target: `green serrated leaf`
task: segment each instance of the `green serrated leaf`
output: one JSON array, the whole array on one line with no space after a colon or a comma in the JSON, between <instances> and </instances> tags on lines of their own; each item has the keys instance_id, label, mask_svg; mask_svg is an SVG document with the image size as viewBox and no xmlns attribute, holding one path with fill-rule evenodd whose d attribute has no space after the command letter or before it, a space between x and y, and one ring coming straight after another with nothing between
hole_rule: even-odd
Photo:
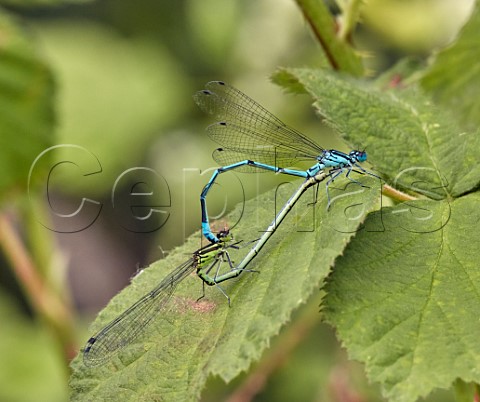
<instances>
[{"instance_id":1,"label":"green serrated leaf","mask_svg":"<svg viewBox=\"0 0 480 402\"><path fill-rule=\"evenodd\" d=\"M474 11L469 21L464 27L456 42L451 46L439 53L431 69L422 80L423 88L430 92L436 101L455 112L457 118L463 126L473 131L480 125L480 101L478 97L480 90L480 48L478 40L478 33L480 29L480 6L477 1Z\"/></svg>"},{"instance_id":2,"label":"green serrated leaf","mask_svg":"<svg viewBox=\"0 0 480 402\"><path fill-rule=\"evenodd\" d=\"M370 380L382 383L385 396L393 401L410 402L427 395L436 388L450 388L457 377L466 382L480 382L480 317L480 270L478 264L478 245L480 241L478 229L480 194L474 193L452 201L414 201L383 210L382 219L385 226L385 232L362 231L354 238L343 256L338 260L326 287L325 314L328 321L337 328L338 334L352 358L364 362Z\"/></svg>"},{"instance_id":3,"label":"green serrated leaf","mask_svg":"<svg viewBox=\"0 0 480 402\"><path fill-rule=\"evenodd\" d=\"M19 23L5 12L0 10L0 29L2 40L0 57L0 192L4 197L11 188L25 189L30 167L36 156L53 143L53 127L54 123L53 102L54 86L52 76L47 66L39 56L31 40L20 27Z\"/></svg>"},{"instance_id":4,"label":"green serrated leaf","mask_svg":"<svg viewBox=\"0 0 480 402\"><path fill-rule=\"evenodd\" d=\"M474 132L467 133L460 129L450 114L437 108L421 91L414 89L381 92L364 81L357 81L324 70L288 69L281 72L279 82L284 85L290 75L289 82L295 81L303 86L315 99L314 107L356 148L366 148L371 162L393 186L423 194L434 199L459 196L477 187L480 181L480 166L477 162L477 151L480 147L480 137L478 129Z\"/></svg>"},{"instance_id":5,"label":"green serrated leaf","mask_svg":"<svg viewBox=\"0 0 480 402\"><path fill-rule=\"evenodd\" d=\"M307 300L317 289L328 273L336 257L341 254L361 223L366 212L372 208L380 194L379 180L362 177L362 182L370 187L361 187L346 180L336 181L331 193L333 204L328 214L322 183L320 190L320 202L312 209L313 189L306 193L262 251L248 268L260 273L246 272L236 281L222 283L222 288L231 296L232 304L230 309L222 293L213 288L207 289L207 298L195 302L201 295L201 281L193 275L180 284L171 301L172 308L154 321L136 341L105 365L94 369L85 367L80 356L71 364L74 372L71 381L74 401L107 400L120 400L124 401L153 400L185 401L198 399L208 377L215 374L228 382L259 358L271 339L290 318L292 311ZM153 265L134 280L131 286L118 295L101 314L92 329L96 332L149 290L199 246L199 235L192 237L183 248L176 250L168 258ZM232 214L228 222L234 222L240 214L242 218L232 231L236 239L251 240L258 238L299 183L286 184L239 207ZM247 243L239 250L232 250L231 256L237 264L253 245Z\"/></svg>"}]
</instances>

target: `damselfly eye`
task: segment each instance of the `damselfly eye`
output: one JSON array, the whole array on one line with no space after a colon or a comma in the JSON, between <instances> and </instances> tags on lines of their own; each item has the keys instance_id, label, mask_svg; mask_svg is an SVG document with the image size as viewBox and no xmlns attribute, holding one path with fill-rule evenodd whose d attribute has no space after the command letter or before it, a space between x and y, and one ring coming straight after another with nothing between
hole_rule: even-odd
<instances>
[{"instance_id":1,"label":"damselfly eye","mask_svg":"<svg viewBox=\"0 0 480 402\"><path fill-rule=\"evenodd\" d=\"M363 162L367 160L367 156L366 151L362 151L354 150L355 151L351 151L349 155L355 159L359 162Z\"/></svg>"},{"instance_id":2,"label":"damselfly eye","mask_svg":"<svg viewBox=\"0 0 480 402\"><path fill-rule=\"evenodd\" d=\"M360 152L359 153L359 154L357 158L359 162L363 162L367 160L367 155L366 151L362 151Z\"/></svg>"}]
</instances>

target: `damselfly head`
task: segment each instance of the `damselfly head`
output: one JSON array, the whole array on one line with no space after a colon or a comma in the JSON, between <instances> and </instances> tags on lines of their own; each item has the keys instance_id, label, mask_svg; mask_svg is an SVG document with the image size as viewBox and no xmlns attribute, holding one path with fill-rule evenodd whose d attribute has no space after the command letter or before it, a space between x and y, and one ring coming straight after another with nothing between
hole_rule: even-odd
<instances>
[{"instance_id":1,"label":"damselfly head","mask_svg":"<svg viewBox=\"0 0 480 402\"><path fill-rule=\"evenodd\" d=\"M367 155L366 151L364 151L354 150L350 152L349 155L352 159L354 159L359 162L363 162L367 160Z\"/></svg>"},{"instance_id":2,"label":"damselfly head","mask_svg":"<svg viewBox=\"0 0 480 402\"><path fill-rule=\"evenodd\" d=\"M233 240L233 236L230 232L228 227L225 227L225 228L219 231L217 235L217 239L218 238L220 242L228 242L232 240Z\"/></svg>"}]
</instances>

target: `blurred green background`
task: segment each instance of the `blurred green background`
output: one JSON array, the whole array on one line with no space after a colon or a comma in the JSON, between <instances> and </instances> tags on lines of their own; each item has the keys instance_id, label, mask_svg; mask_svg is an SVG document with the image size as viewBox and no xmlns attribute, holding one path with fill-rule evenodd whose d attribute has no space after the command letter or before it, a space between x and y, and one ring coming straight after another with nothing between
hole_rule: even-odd
<instances>
[{"instance_id":1,"label":"blurred green background","mask_svg":"<svg viewBox=\"0 0 480 402\"><path fill-rule=\"evenodd\" d=\"M45 197L45 174L35 177L27 198L26 183L34 158L30 152L9 162L7 150L24 150L23 137L12 121L15 110L0 113L4 153L2 215L19 232L42 275L71 305L73 347L77 351L88 337L88 323L110 298L128 283L134 272L166 254L200 228L199 193L210 175L200 173L215 166L210 154L217 147L205 134L204 128L214 120L202 114L193 103L192 94L210 80L224 80L234 85L292 125L316 139L324 147L348 148L315 115L306 96L286 95L268 79L278 66L326 66L323 54L293 0L224 0L134 1L130 0L78 1L9 1L2 2L0 28L4 52L0 59L0 97L6 108L15 93L12 89L24 74L33 80L17 91L43 94L33 122L22 122L26 133L37 133L42 139L35 156L50 146L73 144L79 148L57 147L40 171L68 159L76 164L60 164L49 177L49 198ZM40 318L6 251L0 274L0 360L0 401L62 401L68 399L68 370L61 344L45 318ZM406 55L426 61L435 50L450 43L470 13L473 1L435 0L371 0L362 8L361 19L353 40L373 78ZM329 328L317 323L288 360L281 365L255 400L362 401L381 400L378 388L367 383L361 365L349 361ZM170 215L158 217L160 229L144 233L145 225L133 227L123 214L132 186L144 176L133 167L151 168L159 175L156 200ZM273 186L277 179L268 175L225 174L209 198L210 214L219 216L239 202ZM244 378L227 385L213 379L204 394L205 401L225 400ZM97 219L88 216L70 220L60 216L74 213L84 196L102 205ZM453 400L451 393L438 392L428 400ZM13 47L15 58L5 51L5 42ZM74 233L60 233L74 227L85 228ZM338 13L340 8L331 1L332 13ZM27 54L35 60L31 70Z\"/></svg>"}]
</instances>

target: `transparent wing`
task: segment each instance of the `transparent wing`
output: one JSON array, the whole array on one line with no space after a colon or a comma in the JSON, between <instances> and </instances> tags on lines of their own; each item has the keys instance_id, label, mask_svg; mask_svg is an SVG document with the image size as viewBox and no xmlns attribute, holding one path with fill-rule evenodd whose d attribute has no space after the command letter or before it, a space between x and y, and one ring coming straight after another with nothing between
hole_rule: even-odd
<instances>
[{"instance_id":1,"label":"transparent wing","mask_svg":"<svg viewBox=\"0 0 480 402\"><path fill-rule=\"evenodd\" d=\"M323 148L296 130L288 126L256 102L240 91L220 81L213 81L206 84L207 89L196 93L193 98L202 110L226 122L229 126L235 126L237 130L227 130L223 131L209 130L210 137L225 147L248 152L253 150L249 147L260 145L271 145L276 149L290 150L301 156L314 158L323 152Z\"/></svg>"},{"instance_id":2,"label":"transparent wing","mask_svg":"<svg viewBox=\"0 0 480 402\"><path fill-rule=\"evenodd\" d=\"M300 149L295 144L281 143L283 144L270 142L271 137L268 132L254 131L250 128L241 126L234 123L226 122L219 122L211 125L207 127L207 133L213 140L221 144L229 144L225 148L242 152L246 152L253 156L256 155L266 157L269 153L273 158L277 154L292 160L299 159L315 159L319 154L307 153Z\"/></svg>"},{"instance_id":3,"label":"transparent wing","mask_svg":"<svg viewBox=\"0 0 480 402\"><path fill-rule=\"evenodd\" d=\"M193 272L196 269L193 258L182 264L161 281L159 285L139 300L94 336L89 339L83 353L84 363L88 366L93 366L105 363L117 352L131 343L142 331L166 306L178 283Z\"/></svg>"}]
</instances>

